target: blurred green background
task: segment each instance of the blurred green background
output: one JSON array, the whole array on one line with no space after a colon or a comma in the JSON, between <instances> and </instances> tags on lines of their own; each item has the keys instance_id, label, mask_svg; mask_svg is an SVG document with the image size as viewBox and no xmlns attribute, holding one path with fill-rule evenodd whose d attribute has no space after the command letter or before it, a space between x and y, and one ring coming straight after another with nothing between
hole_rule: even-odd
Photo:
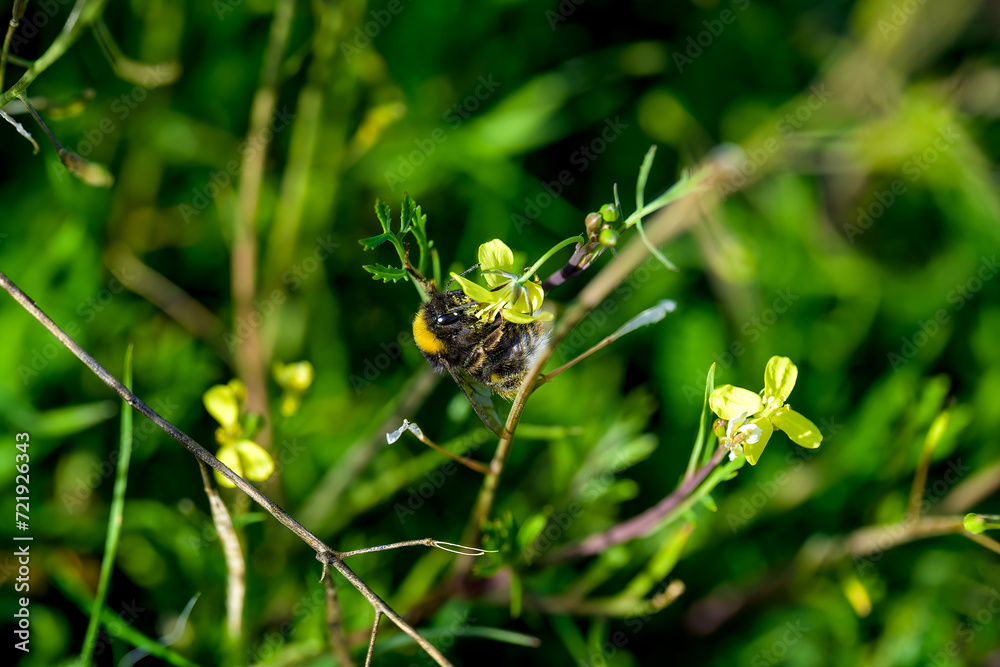
<instances>
[{"instance_id":1,"label":"blurred green background","mask_svg":"<svg viewBox=\"0 0 1000 667\"><path fill-rule=\"evenodd\" d=\"M649 145L659 146L646 198L710 156L729 155L741 185L665 251L680 272L645 265L612 299L613 314L589 317L548 366L566 361L663 297L677 300L678 312L600 352L542 389L528 402L493 512L521 526L584 501L584 513L558 534L558 544L581 538L641 512L676 487L697 431L706 371L717 361L717 381L758 389L769 356L790 356L801 371L791 404L818 424L826 437L820 450L801 450L777 433L763 459L714 491L716 513L700 505L688 519L697 525L675 569L646 583L647 598L682 580L685 593L656 614L626 619L596 607L546 608L572 590L600 600L619 594L682 529L678 523L589 559L555 567L517 565L525 608L514 618L504 583L445 591L454 556L414 549L358 557L351 566L400 613L419 612L418 630L435 630L454 664L654 665L668 660L694 665L1000 665L999 555L959 535L933 536L856 558L834 555L847 536L870 525L901 524L930 421L945 408L951 418L932 456L924 498L928 514L995 513L1000 483L1000 322L998 156L1000 149L1000 5L982 1L677 2L303 2L134 0L105 7L106 28L129 58L133 82L118 77L89 30L29 87L30 98L63 146L111 172L115 185L96 189L69 175L47 141L38 154L5 122L0 170L0 268L108 369L120 376L127 342L135 343L135 393L211 450L215 425L200 401L208 387L232 379L248 321L259 322L259 362L309 360L316 380L295 416L278 415L279 390L268 373L266 391L279 475L262 488L315 534L342 551L426 536L458 542L482 479L408 437L386 447L382 436L407 416L438 442L488 462L496 439L476 437L478 421L450 379L434 378L407 333L418 302L412 286L374 282L361 264L395 261L388 246L366 254L355 240L378 233L372 202L381 196L397 211L405 190L421 203L445 270L470 267L479 244L498 237L529 260L582 229L583 216L610 200L616 182L628 213L638 168ZM329 664L319 566L308 548L233 492L222 492L240 526L248 569L243 650L225 651L225 565L193 457L138 416L122 535L107 605L127 625L154 639L170 634L189 600L200 595L172 649L197 664ZM120 401L11 299L0 299L0 418L3 508L14 514L14 433L31 433L32 651L19 665L55 665L79 652L101 561L111 496ZM70 14L71 2L30 3L11 53L30 60L42 55ZM345 627L362 659L373 613L363 597L338 578ZM3 641L13 643L15 528L1 522ZM376 665L432 664L383 622ZM258 268L252 313L236 311L232 266ZM474 637L473 627L505 628L541 639L536 649ZM258 254L239 256L241 211L252 211ZM117 664L132 646L102 635L96 664ZM610 256L549 296L565 305ZM44 134L16 102L5 107L42 143ZM5 87L25 71L8 63ZM253 109L273 110L251 125Z\"/></svg>"}]
</instances>

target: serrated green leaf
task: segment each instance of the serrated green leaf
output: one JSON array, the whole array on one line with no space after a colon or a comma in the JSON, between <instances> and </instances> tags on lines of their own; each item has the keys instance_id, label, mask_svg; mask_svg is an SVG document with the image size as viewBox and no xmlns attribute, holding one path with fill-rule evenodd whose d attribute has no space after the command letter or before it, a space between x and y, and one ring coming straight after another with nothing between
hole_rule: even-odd
<instances>
[{"instance_id":1,"label":"serrated green leaf","mask_svg":"<svg viewBox=\"0 0 1000 667\"><path fill-rule=\"evenodd\" d=\"M415 213L416 204L412 198L408 193L404 193L404 199L402 203L400 218L400 224L399 235L400 237L407 232L411 230L413 220Z\"/></svg>"},{"instance_id":2,"label":"serrated green leaf","mask_svg":"<svg viewBox=\"0 0 1000 667\"><path fill-rule=\"evenodd\" d=\"M371 250L391 239L391 234L387 233L383 233L375 236L362 239L358 241L363 247L364 250Z\"/></svg>"},{"instance_id":3,"label":"serrated green leaf","mask_svg":"<svg viewBox=\"0 0 1000 667\"><path fill-rule=\"evenodd\" d=\"M385 282L396 282L401 279L405 279L407 275L404 269L396 267L390 267L379 264L374 264L370 265L363 265L364 269L373 275L373 279Z\"/></svg>"},{"instance_id":4,"label":"serrated green leaf","mask_svg":"<svg viewBox=\"0 0 1000 667\"><path fill-rule=\"evenodd\" d=\"M375 211L378 218L385 233L391 234L391 230L390 226L391 220L391 210L388 204L384 200L376 199L375 207Z\"/></svg>"}]
</instances>

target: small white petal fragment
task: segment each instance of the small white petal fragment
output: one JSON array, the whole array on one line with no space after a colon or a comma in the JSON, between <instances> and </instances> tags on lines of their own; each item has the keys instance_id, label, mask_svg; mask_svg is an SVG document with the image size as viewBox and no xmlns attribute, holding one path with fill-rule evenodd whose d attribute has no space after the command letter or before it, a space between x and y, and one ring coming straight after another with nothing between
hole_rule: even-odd
<instances>
[{"instance_id":1,"label":"small white petal fragment","mask_svg":"<svg viewBox=\"0 0 1000 667\"><path fill-rule=\"evenodd\" d=\"M404 432L408 430L413 433L417 437L421 439L423 438L422 431L416 423L412 423L405 419L402 424L396 431L386 434L387 443L392 444L398 440Z\"/></svg>"}]
</instances>

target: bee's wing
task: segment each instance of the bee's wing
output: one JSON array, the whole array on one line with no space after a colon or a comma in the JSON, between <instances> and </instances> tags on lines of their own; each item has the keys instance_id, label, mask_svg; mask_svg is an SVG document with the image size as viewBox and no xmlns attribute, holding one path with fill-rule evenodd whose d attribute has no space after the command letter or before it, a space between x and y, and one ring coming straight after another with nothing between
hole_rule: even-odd
<instances>
[{"instance_id":1,"label":"bee's wing","mask_svg":"<svg viewBox=\"0 0 1000 667\"><path fill-rule=\"evenodd\" d=\"M476 382L462 368L453 368L450 364L445 364L449 372L463 392L472 407L485 425L498 436L502 434L503 428L493 404L491 391L486 387Z\"/></svg>"}]
</instances>

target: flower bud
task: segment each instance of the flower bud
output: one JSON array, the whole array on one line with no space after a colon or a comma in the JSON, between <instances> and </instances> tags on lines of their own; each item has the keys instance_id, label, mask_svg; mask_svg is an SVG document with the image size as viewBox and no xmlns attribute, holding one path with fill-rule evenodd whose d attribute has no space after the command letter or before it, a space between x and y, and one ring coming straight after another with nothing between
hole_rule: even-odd
<instances>
[{"instance_id":1,"label":"flower bud","mask_svg":"<svg viewBox=\"0 0 1000 667\"><path fill-rule=\"evenodd\" d=\"M618 240L618 236L614 229L607 225L606 225L600 229L599 240L602 245L609 247L613 247L617 245Z\"/></svg>"},{"instance_id":2,"label":"flower bud","mask_svg":"<svg viewBox=\"0 0 1000 667\"><path fill-rule=\"evenodd\" d=\"M602 206L599 211L604 221L609 223L617 221L619 218L619 212L617 206L614 204L609 203Z\"/></svg>"}]
</instances>

